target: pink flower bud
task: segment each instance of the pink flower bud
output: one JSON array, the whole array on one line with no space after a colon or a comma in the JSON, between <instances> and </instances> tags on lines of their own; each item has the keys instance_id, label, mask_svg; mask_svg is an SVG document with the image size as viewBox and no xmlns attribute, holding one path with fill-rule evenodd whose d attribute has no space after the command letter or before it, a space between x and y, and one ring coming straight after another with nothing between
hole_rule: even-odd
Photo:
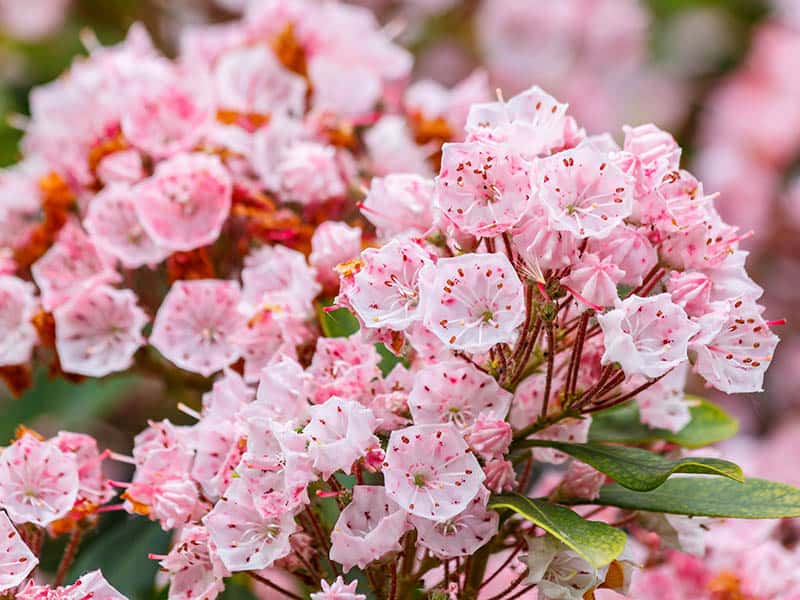
<instances>
[{"instance_id":1,"label":"pink flower bud","mask_svg":"<svg viewBox=\"0 0 800 600\"><path fill-rule=\"evenodd\" d=\"M507 452L512 439L512 430L510 424L506 421L494 418L490 415L484 413L479 416L470 430L467 437L470 446L486 460L502 457Z\"/></svg>"},{"instance_id":2,"label":"pink flower bud","mask_svg":"<svg viewBox=\"0 0 800 600\"><path fill-rule=\"evenodd\" d=\"M486 477L484 484L488 489L495 493L499 493L512 490L516 483L515 473L511 462L506 460L495 459L488 462L484 467L484 472Z\"/></svg>"},{"instance_id":3,"label":"pink flower bud","mask_svg":"<svg viewBox=\"0 0 800 600\"><path fill-rule=\"evenodd\" d=\"M599 495L600 489L607 479L604 474L583 463L574 460L570 465L559 488L559 496L592 500L596 499Z\"/></svg>"}]
</instances>

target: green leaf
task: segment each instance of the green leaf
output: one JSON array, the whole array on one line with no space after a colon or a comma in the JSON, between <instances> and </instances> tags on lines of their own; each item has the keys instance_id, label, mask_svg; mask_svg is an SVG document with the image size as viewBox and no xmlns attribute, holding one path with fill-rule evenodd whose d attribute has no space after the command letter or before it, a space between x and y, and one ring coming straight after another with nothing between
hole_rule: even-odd
<instances>
[{"instance_id":1,"label":"green leaf","mask_svg":"<svg viewBox=\"0 0 800 600\"><path fill-rule=\"evenodd\" d=\"M589 442L645 443L662 440L688 448L700 448L729 438L735 435L738 430L738 421L731 417L716 405L704 399L694 396L687 396L690 406L691 420L683 429L676 433L665 429L653 429L641 423L637 404L632 401L617 407L594 413L589 435Z\"/></svg>"},{"instance_id":2,"label":"green leaf","mask_svg":"<svg viewBox=\"0 0 800 600\"><path fill-rule=\"evenodd\" d=\"M584 444L574 444L543 440L524 440L518 446L523 447L550 447L569 455L591 466L614 479L619 484L627 488L638 491L649 491L661 485L674 473L687 473L715 475L727 477L740 483L744 482L744 476L740 467L734 463L722 459L690 457L677 459L671 459L643 449L594 443Z\"/></svg>"},{"instance_id":3,"label":"green leaf","mask_svg":"<svg viewBox=\"0 0 800 600\"><path fill-rule=\"evenodd\" d=\"M165 553L168 547L170 536L160 528L158 524L141 517L126 517L108 528L104 527L79 555L69 572L68 581L73 581L82 574L100 568L107 580L124 595L130 598L147 598L152 592L159 562L148 559L148 553Z\"/></svg>"},{"instance_id":4,"label":"green leaf","mask_svg":"<svg viewBox=\"0 0 800 600\"><path fill-rule=\"evenodd\" d=\"M89 379L82 383L73 383L61 378L51 378L43 369L36 372L33 387L18 398L0 401L0 412L4 416L0 422L0 439L3 443L14 436L14 429L21 423L35 428L35 420L43 416L57 423L60 429L80 428L85 431L88 420L108 414L118 402L124 401L125 396L135 385L137 378L130 376L114 376L102 379Z\"/></svg>"},{"instance_id":5,"label":"green leaf","mask_svg":"<svg viewBox=\"0 0 800 600\"><path fill-rule=\"evenodd\" d=\"M612 484L602 488L598 499L586 503L614 506L624 509L663 513L724 518L765 519L800 517L800 489L784 484L749 477L743 484L724 478L691 477L678 477L670 479L654 490L647 492L638 492L627 489L617 484Z\"/></svg>"},{"instance_id":6,"label":"green leaf","mask_svg":"<svg viewBox=\"0 0 800 600\"><path fill-rule=\"evenodd\" d=\"M619 556L627 542L625 533L602 522L586 520L570 509L544 501L530 498L516 494L506 494L491 497L489 507L495 509L510 509L537 525L558 539L581 556L593 567L598 568L608 564Z\"/></svg>"},{"instance_id":7,"label":"green leaf","mask_svg":"<svg viewBox=\"0 0 800 600\"><path fill-rule=\"evenodd\" d=\"M341 308L328 312L325 309L331 305L331 300L324 300L317 303L317 314L321 328L325 337L348 337L356 332L359 328L359 324L355 316L347 308Z\"/></svg>"}]
</instances>

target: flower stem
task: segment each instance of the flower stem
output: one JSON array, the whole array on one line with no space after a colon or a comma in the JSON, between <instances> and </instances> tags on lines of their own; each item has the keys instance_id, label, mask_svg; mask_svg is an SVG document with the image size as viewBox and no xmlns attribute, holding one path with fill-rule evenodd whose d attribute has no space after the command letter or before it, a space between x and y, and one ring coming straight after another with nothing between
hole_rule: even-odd
<instances>
[{"instance_id":1,"label":"flower stem","mask_svg":"<svg viewBox=\"0 0 800 600\"><path fill-rule=\"evenodd\" d=\"M73 562L80 544L82 533L80 529L76 528L71 534L60 561L57 570L53 584L54 588L60 586L63 582L69 568Z\"/></svg>"}]
</instances>

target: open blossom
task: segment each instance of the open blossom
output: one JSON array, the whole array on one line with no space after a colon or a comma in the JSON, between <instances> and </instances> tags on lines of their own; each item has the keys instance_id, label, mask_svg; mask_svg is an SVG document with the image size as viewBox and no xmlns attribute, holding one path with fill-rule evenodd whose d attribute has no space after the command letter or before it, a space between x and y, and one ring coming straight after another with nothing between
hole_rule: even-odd
<instances>
[{"instance_id":1,"label":"open blossom","mask_svg":"<svg viewBox=\"0 0 800 600\"><path fill-rule=\"evenodd\" d=\"M283 310L279 307L264 307L253 315L231 336L231 340L238 349L242 358L245 362L244 369L244 377L249 382L257 381L264 367L279 353L295 356L295 347L300 344L308 338L308 331L300 318Z\"/></svg>"},{"instance_id":2,"label":"open blossom","mask_svg":"<svg viewBox=\"0 0 800 600\"><path fill-rule=\"evenodd\" d=\"M261 372L256 396L257 402L264 406L265 413L280 423L297 422L304 422L308 419L310 389L311 385L301 365L295 360L283 354L274 358Z\"/></svg>"},{"instance_id":3,"label":"open blossom","mask_svg":"<svg viewBox=\"0 0 800 600\"><path fill-rule=\"evenodd\" d=\"M31 321L37 305L34 295L35 288L31 284L11 275L0 275L0 366L15 365L27 362L30 358L37 339L37 333Z\"/></svg>"},{"instance_id":4,"label":"open blossom","mask_svg":"<svg viewBox=\"0 0 800 600\"><path fill-rule=\"evenodd\" d=\"M298 317L304 317L312 311L312 302L321 289L313 269L309 267L302 253L283 246L265 246L250 253L245 259L244 268L241 273L242 283L242 296L240 308L247 314L252 314L264 306L281 308Z\"/></svg>"},{"instance_id":5,"label":"open blossom","mask_svg":"<svg viewBox=\"0 0 800 600\"><path fill-rule=\"evenodd\" d=\"M287 201L296 202L305 205L313 205L328 200L342 197L346 191L346 184L343 178L343 168L337 159L335 147L312 142L299 142L285 152L278 166L278 174L281 180L282 191Z\"/></svg>"},{"instance_id":6,"label":"open blossom","mask_svg":"<svg viewBox=\"0 0 800 600\"><path fill-rule=\"evenodd\" d=\"M494 378L466 361L452 360L433 364L417 371L407 402L416 425L453 422L460 430L472 426L480 416L502 420L507 415L513 394L500 387Z\"/></svg>"},{"instance_id":7,"label":"open blossom","mask_svg":"<svg viewBox=\"0 0 800 600\"><path fill-rule=\"evenodd\" d=\"M145 342L140 330L148 321L146 314L137 304L137 298L131 290L119 290L102 285L76 295L67 303L58 307L54 312L56 327L56 346L61 364L65 371L98 377L128 368L132 363L133 354Z\"/></svg>"},{"instance_id":8,"label":"open blossom","mask_svg":"<svg viewBox=\"0 0 800 600\"><path fill-rule=\"evenodd\" d=\"M492 236L501 234L517 223L526 210L531 194L528 165L502 145L485 142L474 141L465 143L452 143L443 145L442 165L436 184L435 204L462 232L478 236Z\"/></svg>"},{"instance_id":9,"label":"open blossom","mask_svg":"<svg viewBox=\"0 0 800 600\"><path fill-rule=\"evenodd\" d=\"M623 149L630 157L628 171L635 179L638 193L644 194L653 190L661 183L665 175L678 169L681 155L681 150L671 135L652 124L648 124L635 127L623 126L625 137Z\"/></svg>"},{"instance_id":10,"label":"open blossom","mask_svg":"<svg viewBox=\"0 0 800 600\"><path fill-rule=\"evenodd\" d=\"M156 316L150 343L168 359L181 368L208 376L235 361L240 355L232 339L241 324L241 317L236 308L240 297L240 291L237 283L223 280L176 281L163 302Z\"/></svg>"},{"instance_id":11,"label":"open blossom","mask_svg":"<svg viewBox=\"0 0 800 600\"><path fill-rule=\"evenodd\" d=\"M536 198L546 209L553 229L567 231L579 237L606 237L631 213L633 205L633 187L629 178L613 163L608 155L598 150L588 141L573 149L567 150L541 160L534 175L537 189Z\"/></svg>"},{"instance_id":12,"label":"open blossom","mask_svg":"<svg viewBox=\"0 0 800 600\"><path fill-rule=\"evenodd\" d=\"M5 512L0 512L0 562L0 594L21 584L38 564L38 559L22 539Z\"/></svg>"},{"instance_id":13,"label":"open blossom","mask_svg":"<svg viewBox=\"0 0 800 600\"><path fill-rule=\"evenodd\" d=\"M346 585L340 575L331 585L325 579L321 583L321 592L311 594L311 600L366 600L367 596L355 592L359 581L355 580Z\"/></svg>"},{"instance_id":14,"label":"open blossom","mask_svg":"<svg viewBox=\"0 0 800 600\"><path fill-rule=\"evenodd\" d=\"M263 516L255 507L244 480L236 480L212 509L203 519L211 539L216 546L218 555L225 567L232 571L260 570L269 567L277 560L287 555L291 551L289 537L297 529L292 513L287 511L278 516Z\"/></svg>"},{"instance_id":15,"label":"open blossom","mask_svg":"<svg viewBox=\"0 0 800 600\"><path fill-rule=\"evenodd\" d=\"M460 433L452 424L419 425L391 432L384 467L384 477L387 494L410 514L438 521L446 521L467 509L469 502L481 491L484 474Z\"/></svg>"},{"instance_id":16,"label":"open blossom","mask_svg":"<svg viewBox=\"0 0 800 600\"><path fill-rule=\"evenodd\" d=\"M135 268L145 265L153 265L165 259L170 252L158 245L142 226L136 212L137 194L133 187L123 184L114 184L102 190L90 203L84 224L93 242L104 251L114 256L127 268Z\"/></svg>"},{"instance_id":17,"label":"open blossom","mask_svg":"<svg viewBox=\"0 0 800 600\"><path fill-rule=\"evenodd\" d=\"M400 539L408 527L405 513L386 494L384 486L373 486L357 485L352 488L353 499L340 514L331 534L331 559L341 563L346 573L354 565L363 568L372 561L377 560L389 552L401 550Z\"/></svg>"},{"instance_id":18,"label":"open blossom","mask_svg":"<svg viewBox=\"0 0 800 600\"><path fill-rule=\"evenodd\" d=\"M223 224L227 218L231 206L232 186L231 177L218 158L204 154L194 153L177 155L158 164L154 175L140 183L135 190L137 196L136 209L137 215L143 227L156 243L171 250L186 251L210 244L218 238Z\"/></svg>"},{"instance_id":19,"label":"open blossom","mask_svg":"<svg viewBox=\"0 0 800 600\"><path fill-rule=\"evenodd\" d=\"M676 432L681 431L691 420L690 406L685 396L684 391L689 369L689 364L685 363L673 369L662 378L648 388L639 393L636 398L639 409L641 422L653 428L661 428ZM632 378L631 388L644 383L639 378Z\"/></svg>"},{"instance_id":20,"label":"open blossom","mask_svg":"<svg viewBox=\"0 0 800 600\"><path fill-rule=\"evenodd\" d=\"M32 523L43 527L67 515L72 508L77 498L79 486L78 467L73 457L63 452L51 441L40 441L31 434L27 433L5 449L0 456L0 507L6 510L10 518L17 524Z\"/></svg>"},{"instance_id":21,"label":"open blossom","mask_svg":"<svg viewBox=\"0 0 800 600\"><path fill-rule=\"evenodd\" d=\"M605 351L602 359L603 365L618 361L627 375L639 374L653 378L663 375L686 360L689 341L699 330L698 326L688 319L683 309L672 301L668 293L645 298L633 295L621 302L619 307L598 317L605 341Z\"/></svg>"},{"instance_id":22,"label":"open blossom","mask_svg":"<svg viewBox=\"0 0 800 600\"><path fill-rule=\"evenodd\" d=\"M712 386L726 393L741 393L761 391L765 372L771 361L779 339L771 330L761 315L762 309L751 300L746 298L737 298L729 301L716 322L712 312L711 319L704 320L704 327L697 339L692 342L691 348L696 354L695 370Z\"/></svg>"},{"instance_id":23,"label":"open blossom","mask_svg":"<svg viewBox=\"0 0 800 600\"><path fill-rule=\"evenodd\" d=\"M379 249L370 248L361 253L362 268L352 277L352 282L346 281L342 287L349 304L368 328L385 327L395 330L403 330L413 322L421 319L420 308L420 271L427 265L433 265L430 253L415 241L396 239Z\"/></svg>"},{"instance_id":24,"label":"open blossom","mask_svg":"<svg viewBox=\"0 0 800 600\"><path fill-rule=\"evenodd\" d=\"M318 338L316 346L316 351L307 372L312 384L312 403L321 404L334 395L356 400L366 405L372 397L371 383L380 373L378 365L380 358L373 344L367 342L359 332L347 338Z\"/></svg>"},{"instance_id":25,"label":"open blossom","mask_svg":"<svg viewBox=\"0 0 800 600\"><path fill-rule=\"evenodd\" d=\"M489 497L488 491L483 487L464 511L452 518L445 521L435 521L416 516L409 517L416 530L420 544L438 556L444 558L470 555L489 541L497 533L499 518L497 513L486 508Z\"/></svg>"},{"instance_id":26,"label":"open blossom","mask_svg":"<svg viewBox=\"0 0 800 600\"><path fill-rule=\"evenodd\" d=\"M423 294L430 294L427 299L423 298L425 326L450 348L476 352L484 351L498 343L511 343L516 339L516 328L522 324L525 314L522 283L513 267L504 254L466 254L462 256L438 260L433 275L433 281Z\"/></svg>"},{"instance_id":27,"label":"open blossom","mask_svg":"<svg viewBox=\"0 0 800 600\"><path fill-rule=\"evenodd\" d=\"M541 600L579 600L604 581L607 568L597 569L589 565L586 561L555 538L547 534L544 536L528 538L528 553L523 557L529 568L526 583L537 584Z\"/></svg>"},{"instance_id":28,"label":"open blossom","mask_svg":"<svg viewBox=\"0 0 800 600\"><path fill-rule=\"evenodd\" d=\"M191 525L183 529L176 543L165 558L159 564L170 576L169 600L202 600L203 598L214 597L224 589L223 577L230 574L221 562L211 541L207 530L203 526Z\"/></svg>"},{"instance_id":29,"label":"open blossom","mask_svg":"<svg viewBox=\"0 0 800 600\"><path fill-rule=\"evenodd\" d=\"M45 585L38 585L31 581L17 593L16 598L20 600L85 600L89 598L100 600L126 600L128 599L107 582L100 571L96 570L80 576L73 584L55 588Z\"/></svg>"},{"instance_id":30,"label":"open blossom","mask_svg":"<svg viewBox=\"0 0 800 600\"><path fill-rule=\"evenodd\" d=\"M380 238L389 239L407 232L425 233L433 223L433 201L435 186L433 181L420 175L403 173L393 173L385 176L373 178L368 192L360 207L365 218L374 225Z\"/></svg>"},{"instance_id":31,"label":"open blossom","mask_svg":"<svg viewBox=\"0 0 800 600\"><path fill-rule=\"evenodd\" d=\"M51 440L63 452L74 457L78 468L79 486L77 505L84 501L99 506L113 498L114 491L103 474L103 462L106 455L99 452L97 441L91 435L61 431Z\"/></svg>"},{"instance_id":32,"label":"open blossom","mask_svg":"<svg viewBox=\"0 0 800 600\"><path fill-rule=\"evenodd\" d=\"M656 266L658 259L656 250L643 231L630 226L622 226L616 228L607 236L601 239L591 238L587 245L587 250L591 253L595 254L602 260L609 260L624 272L619 282L629 286L637 286L641 284L645 276Z\"/></svg>"},{"instance_id":33,"label":"open blossom","mask_svg":"<svg viewBox=\"0 0 800 600\"><path fill-rule=\"evenodd\" d=\"M355 461L365 455L370 448L378 445L378 439L372 434L378 425L372 411L356 402L333 396L322 404L309 408L310 421L303 430L309 444L309 453L314 462L314 468L319 471L324 479L329 478L334 471L342 469L345 473L350 473L352 465Z\"/></svg>"}]
</instances>

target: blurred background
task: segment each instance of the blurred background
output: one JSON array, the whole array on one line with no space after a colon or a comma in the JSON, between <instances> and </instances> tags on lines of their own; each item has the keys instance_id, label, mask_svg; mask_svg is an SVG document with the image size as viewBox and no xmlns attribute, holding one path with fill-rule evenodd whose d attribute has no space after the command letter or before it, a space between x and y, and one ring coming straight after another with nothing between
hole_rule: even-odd
<instances>
[{"instance_id":1,"label":"blurred background","mask_svg":"<svg viewBox=\"0 0 800 600\"><path fill-rule=\"evenodd\" d=\"M766 458L791 446L800 427L800 275L800 47L800 0L392 0L362 0L416 56L417 75L453 85L481 66L507 98L534 82L571 106L570 111L590 133L609 130L621 137L621 125L652 122L674 133L684 148L683 165L704 181L706 193L720 192L717 205L726 220L755 235L742 243L749 250L748 271L766 290L763 301L770 319L788 318L788 324L777 331L782 339L763 394L731 397L711 396L740 419L743 435L731 449L750 471L800 485L800 467ZM0 117L0 165L13 164L19 157L17 145L31 87L57 77L88 44L118 42L132 23L142 21L166 54L174 54L181 29L190 24L221 22L235 17L247 0L0 0ZM168 380L131 374L82 383L49 380L45 372L37 373L34 387L16 400L0 389L0 440L10 439L18 422L49 435L62 428L91 432L105 446L125 453L148 418L187 422L174 408L180 400L194 404L203 388L191 389ZM103 523L106 535L87 540L74 571L102 567L111 581L132 598L151 598L156 565L145 556L165 549L169 541L155 524L111 516ZM227 598L251 598L246 588L230 585Z\"/></svg>"}]
</instances>

